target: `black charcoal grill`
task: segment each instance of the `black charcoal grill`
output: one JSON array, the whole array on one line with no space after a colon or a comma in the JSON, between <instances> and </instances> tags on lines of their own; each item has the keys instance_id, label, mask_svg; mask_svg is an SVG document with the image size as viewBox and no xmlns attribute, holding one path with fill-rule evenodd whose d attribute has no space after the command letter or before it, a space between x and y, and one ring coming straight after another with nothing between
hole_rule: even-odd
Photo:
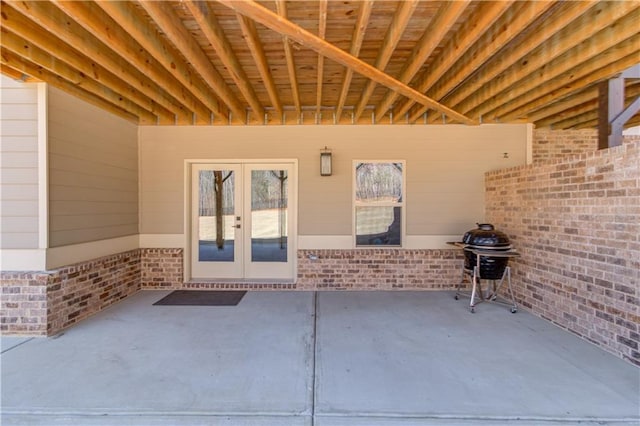
<instances>
[{"instance_id":1,"label":"black charcoal grill","mask_svg":"<svg viewBox=\"0 0 640 426\"><path fill-rule=\"evenodd\" d=\"M464 268L470 271L477 265L477 257L473 250L494 251L497 253L511 250L511 245L508 236L504 233L496 230L492 224L477 224L478 227L465 233L463 238L465 259ZM483 279L497 280L502 278L505 270L508 265L509 257L503 257L481 256L479 276Z\"/></svg>"},{"instance_id":2,"label":"black charcoal grill","mask_svg":"<svg viewBox=\"0 0 640 426\"><path fill-rule=\"evenodd\" d=\"M464 264L462 278L456 289L455 300L462 294L461 289L466 277L470 279L472 287L470 295L470 311L475 313L475 305L485 301L499 302L509 305L513 314L518 310L511 284L511 274L508 264L509 258L520 256L512 247L509 238L505 233L495 230L493 224L477 224L477 228L469 231L464 234L462 242L449 243L464 250ZM510 301L500 300L498 294L500 289L506 280ZM484 290L481 284L481 280L488 280L493 283Z\"/></svg>"}]
</instances>

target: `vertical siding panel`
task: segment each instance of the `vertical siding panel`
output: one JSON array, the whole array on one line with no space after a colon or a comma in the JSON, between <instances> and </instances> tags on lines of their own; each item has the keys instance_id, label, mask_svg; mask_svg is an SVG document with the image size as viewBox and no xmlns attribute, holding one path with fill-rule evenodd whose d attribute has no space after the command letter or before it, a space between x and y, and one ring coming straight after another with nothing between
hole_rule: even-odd
<instances>
[{"instance_id":1,"label":"vertical siding panel","mask_svg":"<svg viewBox=\"0 0 640 426\"><path fill-rule=\"evenodd\" d=\"M50 224L49 235L51 247L55 247L138 234L138 179L137 126L55 89L49 88L49 176Z\"/></svg>"},{"instance_id":2,"label":"vertical siding panel","mask_svg":"<svg viewBox=\"0 0 640 426\"><path fill-rule=\"evenodd\" d=\"M2 93L0 100L0 218L0 247L4 249L38 249L39 215L38 202L38 90L36 85L17 82L5 76L0 76L0 89Z\"/></svg>"}]
</instances>

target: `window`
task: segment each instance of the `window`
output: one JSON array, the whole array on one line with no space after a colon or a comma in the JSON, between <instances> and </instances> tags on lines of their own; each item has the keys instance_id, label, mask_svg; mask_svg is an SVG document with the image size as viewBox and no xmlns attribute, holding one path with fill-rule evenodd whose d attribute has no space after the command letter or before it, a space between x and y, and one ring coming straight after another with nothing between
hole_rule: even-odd
<instances>
[{"instance_id":1,"label":"window","mask_svg":"<svg viewBox=\"0 0 640 426\"><path fill-rule=\"evenodd\" d=\"M401 247L403 243L404 229L404 179L405 162L399 161L355 161L354 166L354 212L355 246L360 247L374 246Z\"/></svg>"}]
</instances>

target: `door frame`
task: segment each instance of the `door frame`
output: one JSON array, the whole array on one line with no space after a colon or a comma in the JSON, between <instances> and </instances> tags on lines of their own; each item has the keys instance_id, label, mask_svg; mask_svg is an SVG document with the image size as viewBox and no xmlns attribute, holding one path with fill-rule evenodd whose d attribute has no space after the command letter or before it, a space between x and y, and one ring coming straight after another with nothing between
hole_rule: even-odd
<instances>
[{"instance_id":1,"label":"door frame","mask_svg":"<svg viewBox=\"0 0 640 426\"><path fill-rule=\"evenodd\" d=\"M184 166L183 185L184 189L183 208L184 246L183 253L183 282L192 282L191 258L192 254L191 242L192 236L192 200L194 195L192 191L192 180L193 166L197 164L235 164L239 165L250 164L259 164L263 165L287 163L292 165L293 172L293 178L289 181L291 197L288 204L290 211L291 228L294 235L289 236L288 242L291 246L292 268L292 276L288 279L210 279L197 281L230 282L247 283L256 282L265 283L263 282L295 283L297 279L298 211L298 160L290 158L280 159L223 159L209 158L205 159L184 159Z\"/></svg>"}]
</instances>

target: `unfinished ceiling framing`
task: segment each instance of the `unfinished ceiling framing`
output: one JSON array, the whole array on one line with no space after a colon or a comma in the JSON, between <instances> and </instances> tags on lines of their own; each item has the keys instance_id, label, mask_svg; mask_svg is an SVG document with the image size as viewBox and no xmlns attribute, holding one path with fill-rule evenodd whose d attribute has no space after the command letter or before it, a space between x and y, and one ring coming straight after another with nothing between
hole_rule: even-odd
<instances>
[{"instance_id":1,"label":"unfinished ceiling framing","mask_svg":"<svg viewBox=\"0 0 640 426\"><path fill-rule=\"evenodd\" d=\"M23 81L42 81L134 122L147 125L438 124L447 123L535 123L537 127L560 129L598 127L598 84L640 62L640 1L453 1L383 0L343 1L227 0L205 1L8 1L1 2L1 72ZM628 104L640 95L640 81L628 79L625 94ZM640 125L639 113L627 125Z\"/></svg>"}]
</instances>

